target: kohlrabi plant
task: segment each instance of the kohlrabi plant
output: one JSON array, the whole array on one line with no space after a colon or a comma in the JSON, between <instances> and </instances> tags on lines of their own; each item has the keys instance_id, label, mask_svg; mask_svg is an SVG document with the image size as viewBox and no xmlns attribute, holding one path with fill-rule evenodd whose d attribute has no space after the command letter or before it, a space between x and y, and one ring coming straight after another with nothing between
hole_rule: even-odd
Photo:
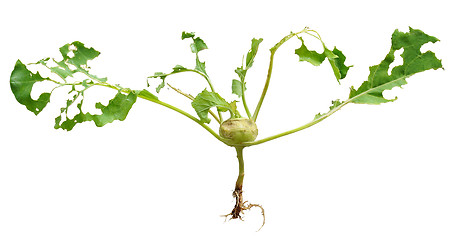
<instances>
[{"instance_id":1,"label":"kohlrabi plant","mask_svg":"<svg viewBox=\"0 0 453 240\"><path fill-rule=\"evenodd\" d=\"M181 39L190 41L190 48L195 57L195 66L191 68L179 65L174 66L170 72L157 72L148 77L146 89L132 89L108 82L106 77L95 76L90 70L89 63L101 53L77 41L65 45L60 48L61 58L44 58L34 63L25 64L18 60L11 75L10 82L11 89L17 101L37 116L51 100L51 94L58 90L67 92L67 100L63 102L58 115L55 119L54 128L70 131L78 124L92 120L96 126L101 127L116 120L124 120L137 99L143 99L177 112L202 127L217 140L236 149L239 166L239 172L233 193L235 204L231 212L224 216L233 219L242 218L243 211L254 207L261 208L264 226L264 210L260 205L248 203L243 198L244 163L243 152L244 148L264 143L308 128L326 119L348 104L378 104L392 102L397 99L388 99L383 96L383 91L407 84L407 78L425 70L442 68L441 62L432 51L421 52L421 47L425 44L439 41L436 37L430 36L419 30L410 28L409 33L395 30L391 38L391 49L378 64L370 67L368 78L357 88L351 87L344 99L333 100L328 112L316 114L311 121L291 130L256 140L259 132L257 122L271 79L275 54L282 45L294 38L300 42L300 47L294 50L300 61L318 66L325 62L330 65L333 78L340 84L346 76L351 66L345 65L346 56L336 47L332 49L327 46L316 31L306 28L298 32L291 32L270 48L270 60L263 90L256 107L251 111L246 100L246 81L247 73L252 67L260 45L263 39L252 39L250 49L243 57L242 64L234 70L238 78L232 80L232 93L238 96L234 100L226 100L214 89L214 83L209 76L204 62L199 57L199 52L208 48L205 42L193 32L183 32ZM167 83L167 79L173 75L187 72L195 73L206 81L206 88L195 97ZM117 94L105 105L96 102L97 114L86 111L85 96L86 90L100 87L109 88ZM172 105L157 97L158 93L166 86L185 97L191 102L194 114ZM305 43L306 38L318 39L323 50L319 52L310 49ZM390 68L395 59L395 52L402 50L403 64ZM53 83L53 88L46 92L34 85L41 82ZM213 119L221 126L218 131L212 129L209 124ZM32 91L41 91L39 97L34 98L30 95ZM45 70L45 75L31 70L38 68ZM157 88L150 90L153 80Z\"/></svg>"}]
</instances>

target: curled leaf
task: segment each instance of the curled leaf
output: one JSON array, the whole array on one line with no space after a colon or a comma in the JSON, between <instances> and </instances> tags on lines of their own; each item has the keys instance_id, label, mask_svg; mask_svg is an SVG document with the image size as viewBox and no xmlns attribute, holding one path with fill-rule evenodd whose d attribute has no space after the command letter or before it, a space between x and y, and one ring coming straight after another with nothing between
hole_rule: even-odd
<instances>
[{"instance_id":1,"label":"curled leaf","mask_svg":"<svg viewBox=\"0 0 453 240\"><path fill-rule=\"evenodd\" d=\"M330 64L338 83L340 83L340 80L345 78L348 71L351 66L346 66L345 63L346 58L342 52L335 47L334 50L329 50L321 40L321 42L323 45L323 52L319 53L313 50L309 50L305 44L304 41L301 37L298 37L302 43L301 47L295 50L295 54L299 56L299 61L305 61L310 63L315 66L321 65L323 61L327 58Z\"/></svg>"},{"instance_id":2,"label":"curled leaf","mask_svg":"<svg viewBox=\"0 0 453 240\"><path fill-rule=\"evenodd\" d=\"M247 54L245 68L243 66L243 69L247 70L251 68L254 62L254 58L256 57L259 45L263 40L262 38L258 39L254 38L252 40L251 47Z\"/></svg>"}]
</instances>

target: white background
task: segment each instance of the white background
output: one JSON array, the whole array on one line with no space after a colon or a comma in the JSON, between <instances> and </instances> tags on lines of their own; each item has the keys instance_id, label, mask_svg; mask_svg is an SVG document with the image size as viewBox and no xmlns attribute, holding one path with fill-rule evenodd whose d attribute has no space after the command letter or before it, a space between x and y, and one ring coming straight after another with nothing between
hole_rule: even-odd
<instances>
[{"instance_id":1,"label":"white background","mask_svg":"<svg viewBox=\"0 0 453 240\"><path fill-rule=\"evenodd\" d=\"M411 240L424 239L453 240L453 154L451 148L453 132L451 108L453 34L449 25L452 19L448 1L283 1L170 1L18 1L3 1L0 5L1 150L0 169L0 240L30 239L62 240L83 239L276 239L362 239ZM357 85L368 77L368 67L379 63L389 50L391 33L397 28L406 32L410 26L442 39L439 43L427 45L423 50L431 49L442 59L446 70L429 71L410 78L407 86L385 94L399 98L396 102L377 106L348 105L325 121L302 132L245 150L246 172L244 187L246 200L263 205L266 211L266 224L260 232L255 232L261 224L261 213L256 209L246 212L244 221L225 221L219 215L228 213L233 206L232 192L237 174L237 163L234 150L223 145L193 122L163 107L139 100L124 121L98 128L92 123L85 123L68 132L53 129L53 120L65 100L62 95L55 95L46 109L37 117L17 103L9 87L9 77L16 61L33 62L45 57L59 57L58 48L66 43L78 40L102 53L91 65L94 73L109 77L110 82L137 89L146 88L146 77L157 71L169 71L177 63L191 68L195 62L187 41L180 41L181 31L194 31L205 40L210 49L200 53L216 88L228 100L235 99L230 93L231 79L236 78L234 71L249 48L252 37L264 37L254 67L248 74L248 104L253 109L259 97L266 74L270 47L291 31L300 31L305 25L317 30L329 47L337 46L347 57L346 63L354 66L340 87L326 64L316 68L306 63L298 63L293 51L301 45L295 38L277 52L271 86L257 122L261 138L307 123L317 112L326 112L332 99L346 99L351 85ZM169 79L175 86L195 95L207 85L192 73ZM165 88L159 97L193 113L187 100ZM93 101L108 101L93 91Z\"/></svg>"}]
</instances>

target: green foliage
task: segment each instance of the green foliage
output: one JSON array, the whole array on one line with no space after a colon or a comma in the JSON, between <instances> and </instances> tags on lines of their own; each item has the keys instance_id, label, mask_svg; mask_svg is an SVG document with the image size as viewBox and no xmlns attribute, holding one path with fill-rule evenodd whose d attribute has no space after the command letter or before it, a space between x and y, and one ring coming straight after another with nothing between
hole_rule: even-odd
<instances>
[{"instance_id":1,"label":"green foliage","mask_svg":"<svg viewBox=\"0 0 453 240\"><path fill-rule=\"evenodd\" d=\"M232 93L237 95L238 97L242 97L243 91L244 91L246 90L245 85L245 84L243 85L241 81L234 79L233 78L232 85ZM244 90L243 89L244 86Z\"/></svg>"},{"instance_id":2,"label":"green foliage","mask_svg":"<svg viewBox=\"0 0 453 240\"><path fill-rule=\"evenodd\" d=\"M182 39L190 38L194 41L190 45L191 51L196 54L196 62L194 70L198 72L207 76L205 62L201 62L198 55L199 52L208 48L204 41L199 37L195 38L195 34L193 33L194 32L190 33L183 32L182 37Z\"/></svg>"},{"instance_id":3,"label":"green foliage","mask_svg":"<svg viewBox=\"0 0 453 240\"><path fill-rule=\"evenodd\" d=\"M182 34L181 39L183 40L187 38L193 38L195 37L195 33L193 32L188 32L190 33L183 31Z\"/></svg>"},{"instance_id":4,"label":"green foliage","mask_svg":"<svg viewBox=\"0 0 453 240\"><path fill-rule=\"evenodd\" d=\"M209 78L206 69L205 62L200 61L198 54L199 52L208 48L204 41L200 37L195 38L195 33L191 32L183 32L181 39L183 40L189 38L191 38L193 41L190 46L192 52L196 54L195 65L194 69L186 68L180 65L173 66L173 71L169 73L157 72L153 75L147 78L159 78L163 81L156 87L156 92L159 93L161 89L165 86L165 81L168 76L179 73L186 72L193 72L197 73L209 81ZM149 82L148 85L149 87Z\"/></svg>"},{"instance_id":5,"label":"green foliage","mask_svg":"<svg viewBox=\"0 0 453 240\"><path fill-rule=\"evenodd\" d=\"M258 39L253 38L252 40L251 47L246 56L246 59L245 66L242 67L243 70L247 70L251 68L254 62L255 57L256 57L259 45L263 40L262 38Z\"/></svg>"},{"instance_id":6,"label":"green foliage","mask_svg":"<svg viewBox=\"0 0 453 240\"><path fill-rule=\"evenodd\" d=\"M193 53L197 53L208 48L204 41L199 37L195 38L195 33L193 32L188 33L183 31L181 39L183 40L187 38L191 38L193 41L190 46Z\"/></svg>"},{"instance_id":7,"label":"green foliage","mask_svg":"<svg viewBox=\"0 0 453 240\"><path fill-rule=\"evenodd\" d=\"M216 92L210 92L205 89L200 93L196 96L192 103L192 106L195 110L197 114L200 118L201 122L207 123L211 122L207 115L211 107L216 107L218 111L223 112L229 111L232 116L237 116L236 106L235 102L229 103L224 99Z\"/></svg>"},{"instance_id":8,"label":"green foliage","mask_svg":"<svg viewBox=\"0 0 453 240\"><path fill-rule=\"evenodd\" d=\"M16 63L13 71L10 78L10 86L12 91L15 96L16 100L21 104L26 106L28 110L32 112L37 115L41 112L50 100L50 93L42 93L37 100L32 99L30 95L34 84L37 82L41 82L48 79L43 77L38 73L34 73L30 72L24 64L19 60Z\"/></svg>"},{"instance_id":9,"label":"green foliage","mask_svg":"<svg viewBox=\"0 0 453 240\"><path fill-rule=\"evenodd\" d=\"M238 95L236 96L242 97L242 96L246 89L245 86L245 79L247 71L253 66L254 60L257 54L259 45L263 40L262 38L258 39L254 38L252 40L251 47L247 54L245 58L245 62L243 62L241 67L236 68L235 72L236 72L239 77L240 80L238 80L234 79L232 83L232 93Z\"/></svg>"},{"instance_id":10,"label":"green foliage","mask_svg":"<svg viewBox=\"0 0 453 240\"><path fill-rule=\"evenodd\" d=\"M395 87L400 87L407 83L406 79L416 73L431 69L437 69L442 68L441 60L437 59L434 53L430 51L422 53L420 49L423 45L429 42L436 43L438 39L428 35L419 30L411 29L407 34L396 30L392 36L392 45L390 51L385 58L380 64L370 67L370 73L367 81L363 82L361 86L356 90L351 88L349 97L353 103L366 104L377 104L391 102L397 99L387 99L382 96L384 90L389 90ZM403 64L392 69L390 75L388 75L390 64L394 62L395 57L394 52L402 48L405 49L401 55L403 59Z\"/></svg>"},{"instance_id":11,"label":"green foliage","mask_svg":"<svg viewBox=\"0 0 453 240\"><path fill-rule=\"evenodd\" d=\"M319 66L327 58L331 66L338 83L340 83L340 79L344 79L348 71L351 66L347 66L344 64L346 58L342 52L335 47L333 51L328 49L323 42L319 39L323 46L323 52L319 53L313 50L309 50L305 44L302 37L298 37L302 43L301 47L295 50L295 54L299 56L299 61L305 61L310 63L315 66Z\"/></svg>"},{"instance_id":12,"label":"green foliage","mask_svg":"<svg viewBox=\"0 0 453 240\"><path fill-rule=\"evenodd\" d=\"M63 59L59 61L49 58L45 58L33 64L43 66L60 77L60 81L46 77L42 77L39 72L34 73L29 70L25 64L18 60L11 75L10 81L11 89L18 102L37 115L41 112L50 100L51 94L54 90L59 88L70 87L65 105L60 110L60 114L55 120L55 128L69 131L73 129L76 124L89 121L92 121L99 127L117 120L123 121L138 97L158 101L156 97L146 90L136 91L119 87L118 85L114 86L107 83L107 78L100 78L90 73L89 70L88 62L96 58L101 53L92 48L86 48L84 44L76 41L70 44L66 44L59 49ZM89 113L85 113L81 110L84 103L85 91L94 86L103 86L118 90L118 92L114 98L110 100L107 106L97 103L94 108L101 110L102 114L96 115ZM56 85L50 93L46 92L41 94L37 100L32 99L31 92L36 82L48 81ZM68 112L71 107L76 107L78 113L72 119L68 117ZM86 79L79 81L76 80L76 74L82 74Z\"/></svg>"},{"instance_id":13,"label":"green foliage","mask_svg":"<svg viewBox=\"0 0 453 240\"><path fill-rule=\"evenodd\" d=\"M194 70L188 69L180 65L176 65L173 69L173 71L169 73L166 74L162 72L156 72L153 76L147 77L150 78L159 78L162 80L161 85L160 83L156 89L156 92L159 93L162 88L165 87L165 81L166 77L174 74L184 72L189 72ZM149 87L149 82L148 85Z\"/></svg>"},{"instance_id":14,"label":"green foliage","mask_svg":"<svg viewBox=\"0 0 453 240\"><path fill-rule=\"evenodd\" d=\"M430 51L422 53L420 49L426 43L434 43L439 40L418 30L411 29L407 34L396 30L392 36L391 50L379 64L371 67L368 80L363 82L357 90L352 87L349 92L349 98L344 101L338 99L333 101L327 112L317 114L313 120L297 128L257 140L258 130L256 123L257 116L267 92L273 69L274 56L279 47L295 36L301 41L302 46L294 51L299 56L299 60L308 62L315 66L319 66L327 59L338 82L345 78L351 66L345 66L346 57L339 49L328 49L316 31L306 28L296 33L292 32L283 38L270 49L269 67L262 94L252 115L247 106L245 95L246 85L245 78L248 70L252 67L260 45L263 39L253 38L250 49L243 58L241 66L235 69L239 79L232 80L232 93L241 98L247 118L242 118L236 106L237 101L228 102L216 92L206 70L206 63L199 60L199 52L207 49L206 43L192 32L182 32L181 39L191 39L190 49L195 55L195 66L190 69L177 64L170 73L157 72L148 78L159 78L161 82L156 89L158 93L166 84L167 77L178 73L193 72L203 77L209 86L195 97L169 85L175 91L191 100L191 104L196 113L197 117L159 99L147 90L133 90L108 83L106 78L101 78L90 73L89 61L95 59L100 53L93 48L89 48L77 41L59 48L63 59L59 61L48 57L33 63L39 67L44 67L56 80L49 77L44 77L38 72L31 72L24 63L18 60L11 75L10 82L11 89L18 102L37 115L48 105L52 92L57 89L68 89L68 98L60 109L60 115L56 117L54 128L71 131L77 124L90 121L94 122L96 126L101 127L116 120L124 121L138 97L147 100L177 112L194 121L223 143L236 148L239 165L239 175L236 182L235 190L236 206L228 217L241 218L240 213L253 207L260 207L264 216L264 209L256 204L246 204L241 195L244 176L244 165L242 152L244 148L273 140L308 128L324 120L349 103L366 104L377 104L395 101L383 97L383 91L407 84L406 79L414 74L427 70L442 68L441 60L437 59L434 53ZM85 95L86 90L97 86L113 89L117 94L105 105L96 102L95 107L101 114L95 114L84 111ZM44 81L56 84L52 91L41 93L36 101L30 95L36 84ZM305 44L302 34L317 38L323 45L323 53L310 50ZM395 51L404 49L402 54L403 64L389 69L395 58ZM208 125L210 121L209 114L220 124L219 133L212 130ZM287 103L283 103L286 113L279 109L273 115L290 117L291 109L287 110ZM222 116L226 112L230 112L230 119L223 121ZM74 107L77 113L73 116L69 114ZM217 114L210 110L213 108L217 109ZM83 80L76 80L82 74Z\"/></svg>"},{"instance_id":15,"label":"green foliage","mask_svg":"<svg viewBox=\"0 0 453 240\"><path fill-rule=\"evenodd\" d=\"M392 89L395 87L401 87L407 83L406 79L414 74L428 70L442 68L441 60L438 59L433 52L429 51L422 53L420 48L425 44L430 42L433 43L440 41L436 38L428 35L419 30L410 28L410 32L405 33L395 30L392 36L392 44L389 52L380 64L369 67L370 73L367 81L363 82L357 90L351 86L349 97L345 102L335 100L329 108L329 112L322 114L318 113L315 117L315 120L319 119L324 116L330 115L348 103L365 104L372 104L372 105L396 101L397 97L393 99L386 99L383 95L383 91ZM392 68L389 76L390 65L395 61L395 52L400 49L404 50L401 56L403 60L403 64Z\"/></svg>"},{"instance_id":16,"label":"green foliage","mask_svg":"<svg viewBox=\"0 0 453 240\"><path fill-rule=\"evenodd\" d=\"M301 47L295 50L295 54L299 56L299 61L306 61L310 63L315 66L319 66L325 60L326 56L324 53L324 51L322 54L315 52L317 51L308 50L302 38L298 38L300 39L302 44Z\"/></svg>"},{"instance_id":17,"label":"green foliage","mask_svg":"<svg viewBox=\"0 0 453 240\"><path fill-rule=\"evenodd\" d=\"M195 55L195 66L191 69L177 64L169 73L157 72L148 78L162 80L156 89L157 94L166 84L167 77L176 74L186 72L194 72L204 78L209 86L209 90L205 89L195 97L176 88L170 87L191 100L191 104L196 113L196 117L178 108L160 100L153 94L147 90L133 90L108 83L105 77L98 77L90 72L89 62L99 56L100 52L92 48L87 48L83 43L75 41L60 48L62 59L44 58L32 64L42 67L53 75L44 77L38 72L31 72L24 63L18 60L11 75L10 82L11 89L17 101L37 116L49 103L52 92L57 89L68 89L68 98L60 109L60 114L55 120L55 129L71 130L79 123L91 121L100 127L117 120L124 121L138 97L156 103L180 113L196 122L225 144L231 145L206 125L210 122L209 113L219 124L223 122L222 113L230 112L230 118L237 118L241 117L236 105L237 101L227 101L216 91L206 71L206 64L199 59L199 52L208 48L205 42L193 32L182 32L181 39L191 39L190 48ZM301 130L311 126L330 116L349 103L368 104L377 104L390 102L396 99L387 99L383 97L383 91L407 84L406 79L414 74L427 70L443 68L441 62L432 51L422 53L420 49L425 43L436 43L438 39L428 35L419 30L411 29L406 33L397 30L393 33L390 51L382 61L377 65L370 67L370 73L367 80L362 83L358 89L351 87L349 91L349 98L343 101L338 99L334 101L326 113L318 113L312 121L295 129L278 134L258 141L242 143L241 147L254 145L269 141ZM252 116L246 103L245 93L246 87L245 79L248 71L253 65L258 53L258 49L263 39L252 38L249 51L243 56L241 67L236 67L235 71L239 78L232 81L232 93L240 98L249 119L255 122L260 108L267 91L271 77L275 52L287 41L296 36L302 44L295 52L300 61L308 62L315 66L319 66L327 59L338 82L345 78L351 66L345 66L346 56L335 47L331 51L326 45L316 31L306 28L296 33L292 32L272 47L268 73L262 95ZM100 110L100 114L84 112L85 96L86 90L96 86L107 87L118 91L106 106L100 103L95 104L95 108ZM31 98L31 93L38 82L49 82L56 85L50 92L41 92L37 99ZM323 48L322 53L311 50L306 46L304 39L307 35L320 41ZM401 56L403 60L403 65L390 68L395 59L395 52L403 48ZM70 116L70 109L75 109L77 114ZM217 114L211 111L212 107L217 110ZM83 80L77 80L81 75Z\"/></svg>"},{"instance_id":18,"label":"green foliage","mask_svg":"<svg viewBox=\"0 0 453 240\"><path fill-rule=\"evenodd\" d=\"M337 79L338 80L343 79L346 77L348 70L353 66L346 66L345 63L346 58L344 54L339 50L335 47L333 51L331 52L337 57L329 58L329 61L336 77Z\"/></svg>"},{"instance_id":19,"label":"green foliage","mask_svg":"<svg viewBox=\"0 0 453 240\"><path fill-rule=\"evenodd\" d=\"M57 62L58 66L56 71L71 76L76 72L80 72L85 74L91 78L101 82L106 82L108 78L100 78L87 72L89 68L87 64L89 60L92 60L98 56L101 53L92 48L86 48L83 43L76 41L72 43L64 45L60 48L60 52L63 57L63 61ZM68 64L72 65L76 70L70 70ZM71 53L74 56L70 56Z\"/></svg>"},{"instance_id":20,"label":"green foliage","mask_svg":"<svg viewBox=\"0 0 453 240\"><path fill-rule=\"evenodd\" d=\"M322 117L323 116L324 116L328 113L335 110L337 108L341 106L344 102L339 100L339 99L332 101L332 104L329 108L329 112L323 114L319 113L316 115L314 119L316 120Z\"/></svg>"},{"instance_id":21,"label":"green foliage","mask_svg":"<svg viewBox=\"0 0 453 240\"><path fill-rule=\"evenodd\" d=\"M59 128L70 131L78 123L89 121L94 121L97 127L101 127L108 123L118 120L123 121L126 117L130 109L131 109L137 98L137 93L131 91L130 93L126 95L118 92L114 98L110 100L108 105L106 107L100 103L96 103L95 108L101 110L103 114L97 115L93 115L89 113L83 113L82 110L83 99L77 106L79 113L70 120L65 114L66 118L62 123L63 117L64 119L63 113L67 113L67 108L62 108L62 115L58 116L55 120L55 129L59 129Z\"/></svg>"},{"instance_id":22,"label":"green foliage","mask_svg":"<svg viewBox=\"0 0 453 240\"><path fill-rule=\"evenodd\" d=\"M260 205L243 202L242 191L244 176L244 162L242 152L244 148L270 141L308 128L324 120L349 103L368 104L377 104L391 102L396 99L387 99L383 97L383 91L407 84L406 79L414 74L427 70L442 68L441 60L437 59L434 53L430 51L422 53L420 49L426 43L434 43L439 40L418 30L411 29L407 34L396 30L392 36L392 45L388 54L379 64L371 67L368 80L363 82L357 90L352 87L349 92L349 98L344 101L338 99L333 101L327 112L317 114L313 120L297 128L257 140L258 130L256 123L257 117L267 91L273 70L274 56L279 47L296 35L303 45L294 51L301 61L308 62L315 66L319 66L327 59L338 82L346 77L350 67L345 65L346 57L336 46L333 50L328 49L316 31L306 28L301 31L287 35L270 49L270 58L266 81L260 98L253 114L248 109L245 96L247 71L252 67L260 45L263 39L253 38L250 49L243 58L241 66L234 70L240 78L232 81L232 93L241 98L247 118L242 118L236 106L237 101L228 102L216 92L206 70L206 64L199 59L199 52L208 48L205 42L192 32L182 32L181 39L192 39L190 46L191 52L195 54L195 66L190 69L177 64L170 73L157 72L148 78L158 78L162 81L156 88L157 94L165 86L167 77L177 73L194 72L203 77L209 86L210 90L205 89L195 97L169 85L176 92L190 99L198 118L172 105L160 100L148 90L133 90L108 83L106 78L100 78L90 73L88 63L101 54L94 49L85 47L84 43L76 42L64 45L59 49L63 59L59 61L48 57L33 63L39 67L44 67L56 80L49 77L42 77L40 73L31 71L18 59L11 74L10 83L11 89L17 101L37 116L49 103L51 94L57 89L68 89L68 98L60 109L60 115L55 118L55 128L70 131L78 124L91 121L97 126L101 127L116 120L124 121L138 97L150 101L177 112L194 121L227 146L235 147L239 164L239 172L233 195L236 199L235 207L228 216L232 218L240 218L243 211L255 207L261 208L264 222L264 210ZM95 114L84 111L86 90L98 86L113 89L117 93L105 106L98 101L94 106L101 114ZM323 53L310 50L305 44L302 33L316 38L323 44ZM31 97L32 91L37 91L35 83L48 82L55 84L51 92L42 92L36 100ZM402 54L403 64L389 69L395 58L395 51L404 49ZM210 122L209 114L220 124L218 134L208 126ZM290 117L286 102L284 112L280 108L273 116ZM224 121L221 115L225 112L230 112L230 118ZM77 113L73 116L69 114L74 107ZM81 74L84 80L76 80ZM213 108L217 109L217 114L210 110Z\"/></svg>"}]
</instances>

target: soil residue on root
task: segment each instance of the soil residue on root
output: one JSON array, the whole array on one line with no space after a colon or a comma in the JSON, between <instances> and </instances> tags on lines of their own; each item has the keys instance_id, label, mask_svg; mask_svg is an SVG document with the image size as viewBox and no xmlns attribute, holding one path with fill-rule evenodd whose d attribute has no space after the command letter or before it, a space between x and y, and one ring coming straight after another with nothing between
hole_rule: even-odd
<instances>
[{"instance_id":1,"label":"soil residue on root","mask_svg":"<svg viewBox=\"0 0 453 240\"><path fill-rule=\"evenodd\" d=\"M265 223L265 216L264 209L261 205L248 203L248 201L244 201L243 198L242 193L243 193L241 189L237 189L233 192L233 196L235 199L235 205L232 211L228 214L222 216L230 219L238 219L243 220L242 215L244 210L249 210L254 207L260 208L263 217L263 221L261 226L257 231L261 230Z\"/></svg>"}]
</instances>

